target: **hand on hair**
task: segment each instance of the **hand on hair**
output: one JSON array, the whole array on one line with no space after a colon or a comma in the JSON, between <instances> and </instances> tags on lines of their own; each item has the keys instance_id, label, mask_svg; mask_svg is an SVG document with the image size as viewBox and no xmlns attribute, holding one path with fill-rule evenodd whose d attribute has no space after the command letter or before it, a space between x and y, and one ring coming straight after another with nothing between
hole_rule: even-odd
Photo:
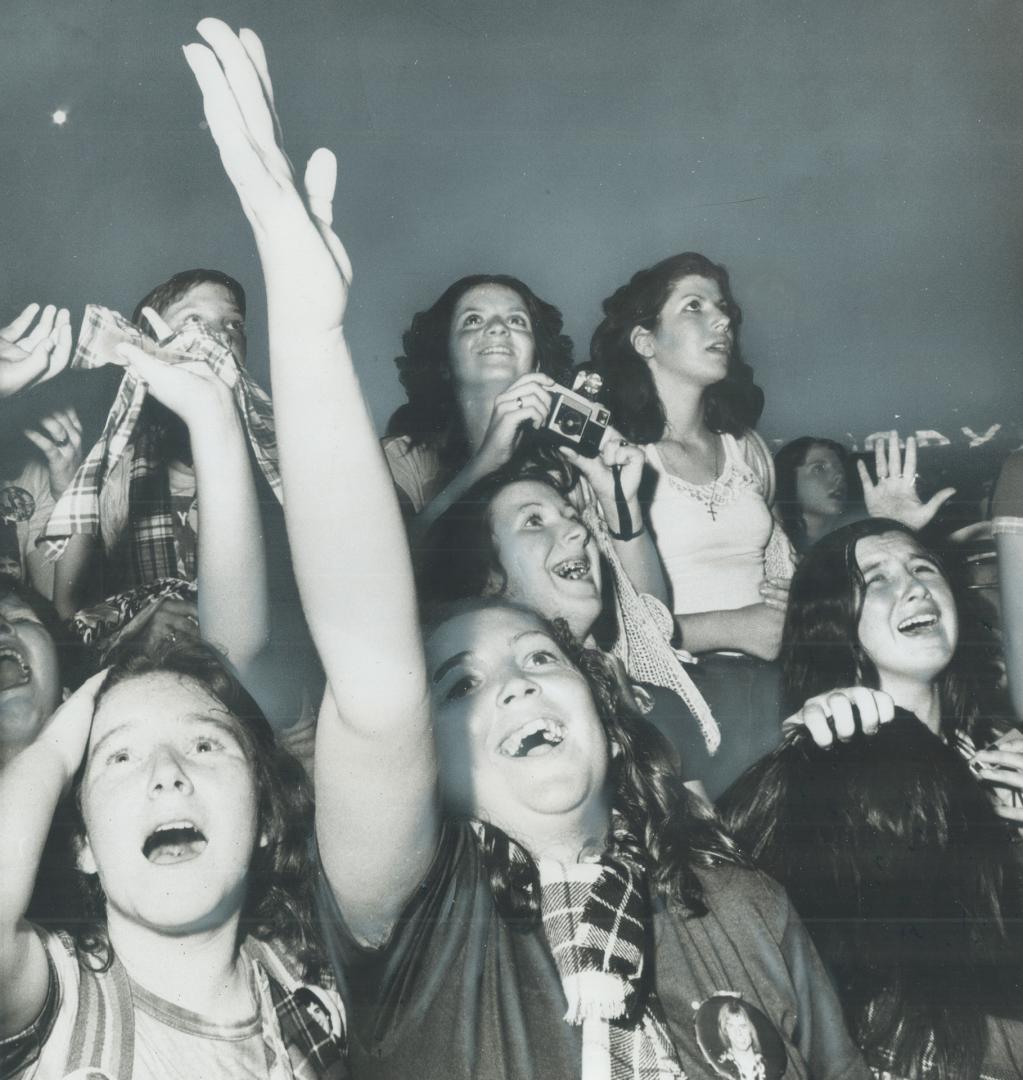
<instances>
[{"instance_id":1,"label":"hand on hair","mask_svg":"<svg viewBox=\"0 0 1023 1080\"><path fill-rule=\"evenodd\" d=\"M183 51L201 90L206 121L218 148L224 168L235 189L256 240L268 286L276 301L270 312L272 339L276 309L302 310L304 328L313 337L338 333L342 325L353 270L346 251L331 227L337 164L333 153L321 147L312 154L306 166L302 193L296 186L292 166L282 148L265 53L257 34L243 28L237 35L221 20L205 18L196 27L209 46L190 44Z\"/></svg>"},{"instance_id":2,"label":"hand on hair","mask_svg":"<svg viewBox=\"0 0 1023 1080\"><path fill-rule=\"evenodd\" d=\"M483 441L476 455L477 472L482 476L505 464L511 457L526 426L538 428L545 422L551 407L550 389L555 385L553 379L540 372L528 372L517 379L505 390L495 397L490 419Z\"/></svg>"},{"instance_id":3,"label":"hand on hair","mask_svg":"<svg viewBox=\"0 0 1023 1080\"><path fill-rule=\"evenodd\" d=\"M81 764L87 747L95 709L95 699L108 670L104 669L89 678L60 705L43 728L36 741L38 745L46 745L54 752L61 764L65 791Z\"/></svg>"},{"instance_id":4,"label":"hand on hair","mask_svg":"<svg viewBox=\"0 0 1023 1080\"><path fill-rule=\"evenodd\" d=\"M600 505L609 527L613 532L622 533L622 524L619 519L613 470L615 466L621 467L619 477L622 495L628 508L631 519L630 532L634 534L642 529L643 519L638 494L646 457L640 448L628 442L613 428L609 427L603 437L599 454L592 458L587 458L569 447L559 446L559 451L589 482Z\"/></svg>"},{"instance_id":5,"label":"hand on hair","mask_svg":"<svg viewBox=\"0 0 1023 1080\"><path fill-rule=\"evenodd\" d=\"M943 504L955 493L955 488L944 488L923 504L916 491L917 444L914 436L907 437L905 460L901 457L898 432L893 430L888 437L887 452L883 438L874 443L877 483L872 482L865 464L861 460L856 463L862 483L866 508L870 517L894 519L915 530L923 529L934 517Z\"/></svg>"},{"instance_id":6,"label":"hand on hair","mask_svg":"<svg viewBox=\"0 0 1023 1080\"><path fill-rule=\"evenodd\" d=\"M40 419L36 428L25 428L23 434L44 454L47 464L51 494L56 501L70 483L82 460L82 426L74 406L63 409L57 409Z\"/></svg>"},{"instance_id":7,"label":"hand on hair","mask_svg":"<svg viewBox=\"0 0 1023 1080\"><path fill-rule=\"evenodd\" d=\"M200 638L197 602L168 596L155 601L136 615L121 632L118 641L135 640L139 648L148 653L167 643L173 644L176 640L189 637Z\"/></svg>"},{"instance_id":8,"label":"hand on hair","mask_svg":"<svg viewBox=\"0 0 1023 1080\"><path fill-rule=\"evenodd\" d=\"M971 760L970 764L979 779L990 788L996 813L1006 820L1023 825L1023 732L1013 730L998 739L996 743L978 752Z\"/></svg>"},{"instance_id":9,"label":"hand on hair","mask_svg":"<svg viewBox=\"0 0 1023 1080\"><path fill-rule=\"evenodd\" d=\"M39 310L38 303L31 303L10 324L0 328L0 398L10 396L27 387L51 378L66 367L71 354L72 338L68 309L48 305L44 308L33 330L29 329Z\"/></svg>"},{"instance_id":10,"label":"hand on hair","mask_svg":"<svg viewBox=\"0 0 1023 1080\"><path fill-rule=\"evenodd\" d=\"M894 715L894 700L886 692L859 686L831 690L808 699L800 710L789 717L782 724L783 732L802 727L808 731L816 744L823 748L831 746L835 739L843 742L851 740L858 730L867 735L876 734L880 726L891 721Z\"/></svg>"}]
</instances>

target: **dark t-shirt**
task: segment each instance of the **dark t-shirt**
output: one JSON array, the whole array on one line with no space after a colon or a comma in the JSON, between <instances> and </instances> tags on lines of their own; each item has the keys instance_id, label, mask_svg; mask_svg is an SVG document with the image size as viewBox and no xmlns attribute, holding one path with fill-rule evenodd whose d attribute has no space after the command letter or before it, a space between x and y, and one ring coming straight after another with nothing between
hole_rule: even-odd
<instances>
[{"instance_id":1,"label":"dark t-shirt","mask_svg":"<svg viewBox=\"0 0 1023 1080\"><path fill-rule=\"evenodd\" d=\"M455 1080L472 1077L482 1080L578 1080L581 1069L580 1029L563 1021L567 1001L541 926L517 927L497 915L475 838L467 826L446 827L433 866L405 910L387 945L379 950L360 947L348 933L325 878L321 879L320 909L323 933L348 1009L352 1076L375 1080ZM653 919L656 986L683 1069L691 1079L739 1074L719 1060L722 1053L717 1018L724 1004L739 999L756 1030L767 1062L766 1080L865 1078L870 1075L846 1032L833 988L805 931L780 887L759 873L731 866L701 872L710 913L697 919L674 904L657 904ZM717 1062L714 1066L701 1048L696 1029Z\"/></svg>"}]
</instances>

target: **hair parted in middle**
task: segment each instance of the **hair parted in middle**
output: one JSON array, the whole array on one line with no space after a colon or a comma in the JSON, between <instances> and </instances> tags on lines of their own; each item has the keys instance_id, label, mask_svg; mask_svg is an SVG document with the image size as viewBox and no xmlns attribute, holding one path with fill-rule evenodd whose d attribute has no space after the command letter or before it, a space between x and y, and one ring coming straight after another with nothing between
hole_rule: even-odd
<instances>
[{"instance_id":1,"label":"hair parted in middle","mask_svg":"<svg viewBox=\"0 0 1023 1080\"><path fill-rule=\"evenodd\" d=\"M266 940L272 937L285 943L311 970L319 964L312 910L313 879L309 845L313 824L313 804L310 784L300 763L279 744L263 712L227 666L222 654L205 642L187 637L145 653L128 650L115 659L96 696L96 708L113 686L146 675L167 673L198 684L225 707L252 769L257 801L257 837L265 837L266 844L257 843L252 851L246 896L238 932ZM97 877L77 871L82 910L78 924L67 928L77 938L79 947L101 965L110 964L110 948L105 934L104 897ZM86 831L80 801L85 762L74 779L66 804L71 846L76 851Z\"/></svg>"},{"instance_id":2,"label":"hair parted in middle","mask_svg":"<svg viewBox=\"0 0 1023 1080\"><path fill-rule=\"evenodd\" d=\"M985 659L986 643L980 629L963 631L963 605L943 559L909 527L891 519L869 518L843 526L822 538L805 553L792 578L780 656L784 702L788 711L799 709L810 697L841 687L860 685L873 689L880 689L879 672L859 641L859 624L863 606L865 582L856 557L856 546L862 538L898 533L909 537L936 565L950 583L960 619L959 643L947 668L939 676L942 734L952 742L960 731L968 735L979 745L985 745L994 736L986 693L994 678Z\"/></svg>"},{"instance_id":3,"label":"hair parted in middle","mask_svg":"<svg viewBox=\"0 0 1023 1080\"><path fill-rule=\"evenodd\" d=\"M741 359L738 336L742 313L732 293L726 268L693 251L671 256L635 275L603 302L604 318L593 333L590 350L591 364L605 380L603 398L609 406L615 427L627 438L642 445L657 442L665 436L666 414L646 360L634 348L631 338L636 326L653 331L674 285L685 276L698 275L718 283L732 324L733 343L725 378L704 393L704 419L712 432L739 436L756 425L763 409L763 392L753 381L753 369Z\"/></svg>"},{"instance_id":4,"label":"hair parted in middle","mask_svg":"<svg viewBox=\"0 0 1023 1080\"><path fill-rule=\"evenodd\" d=\"M747 863L707 802L691 794L682 783L671 748L662 733L629 705L616 667L602 651L584 647L577 641L563 620L546 620L531 609L497 598L480 598L439 605L428 613L424 628L425 636L448 620L473 611L501 608L528 614L554 639L587 682L612 753L607 780L612 806L625 820L636 844L624 854L648 874L653 893L678 900L694 915L705 915L704 891L695 869L727 863L743 866ZM527 851L496 826L482 822L482 853L497 908L504 918L529 925L540 919L539 871Z\"/></svg>"},{"instance_id":5,"label":"hair parted in middle","mask_svg":"<svg viewBox=\"0 0 1023 1080\"><path fill-rule=\"evenodd\" d=\"M413 446L427 446L438 453L442 466L448 469L457 469L468 455L468 445L451 378L449 346L453 315L459 301L469 290L482 285L499 285L510 289L520 296L529 315L534 341L534 368L562 384L566 383L572 364L572 340L563 333L563 318L559 309L536 295L524 282L512 276L497 274L475 274L458 279L427 309L417 312L402 338L404 351L395 361L408 401L394 412L387 425L386 436L408 436Z\"/></svg>"},{"instance_id":6,"label":"hair parted in middle","mask_svg":"<svg viewBox=\"0 0 1023 1080\"><path fill-rule=\"evenodd\" d=\"M781 518L783 527L794 548L800 553L807 548L806 525L797 496L797 481L796 470L805 464L807 456L814 447L822 447L836 454L846 475L847 482L851 482L849 451L839 443L827 438L814 436L802 436L785 444L774 455L776 481L774 510Z\"/></svg>"}]
</instances>

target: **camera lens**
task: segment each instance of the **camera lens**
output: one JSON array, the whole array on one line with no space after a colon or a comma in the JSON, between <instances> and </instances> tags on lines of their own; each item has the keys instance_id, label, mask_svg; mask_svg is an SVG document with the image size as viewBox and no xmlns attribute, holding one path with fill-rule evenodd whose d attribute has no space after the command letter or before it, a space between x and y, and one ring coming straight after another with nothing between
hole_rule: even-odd
<instances>
[{"instance_id":1,"label":"camera lens","mask_svg":"<svg viewBox=\"0 0 1023 1080\"><path fill-rule=\"evenodd\" d=\"M586 418L582 413L564 404L556 416L552 425L566 436L578 436L583 428Z\"/></svg>"}]
</instances>

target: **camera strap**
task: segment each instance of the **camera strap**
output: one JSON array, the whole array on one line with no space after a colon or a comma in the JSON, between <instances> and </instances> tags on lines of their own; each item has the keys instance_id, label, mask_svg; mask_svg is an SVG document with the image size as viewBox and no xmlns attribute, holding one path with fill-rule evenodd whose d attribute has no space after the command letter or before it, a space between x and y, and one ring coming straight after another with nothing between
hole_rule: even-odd
<instances>
[{"instance_id":1,"label":"camera strap","mask_svg":"<svg viewBox=\"0 0 1023 1080\"><path fill-rule=\"evenodd\" d=\"M622 465L616 464L611 466L614 488L614 493L619 529L618 533L608 527L608 533L614 540L623 541L630 541L643 533L644 529L641 521L638 530L634 525L621 482Z\"/></svg>"}]
</instances>

